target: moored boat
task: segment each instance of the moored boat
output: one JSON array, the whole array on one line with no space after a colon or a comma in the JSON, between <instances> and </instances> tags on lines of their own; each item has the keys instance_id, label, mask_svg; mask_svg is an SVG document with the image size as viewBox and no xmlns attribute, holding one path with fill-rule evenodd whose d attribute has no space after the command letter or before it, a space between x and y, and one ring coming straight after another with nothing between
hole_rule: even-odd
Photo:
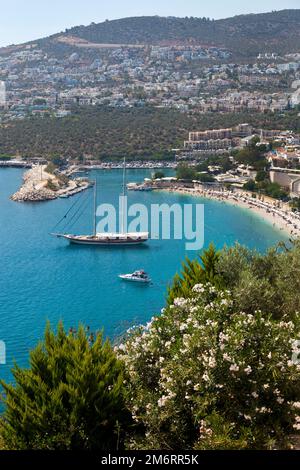
<instances>
[{"instance_id":1,"label":"moored boat","mask_svg":"<svg viewBox=\"0 0 300 470\"><path fill-rule=\"evenodd\" d=\"M82 235L60 234L54 234L59 238L63 238L67 240L72 244L93 245L107 246L120 245L138 245L147 242L149 237L148 233L137 232L135 233L127 233L123 234L119 233L102 233L89 236L90 235Z\"/></svg>"},{"instance_id":2,"label":"moored boat","mask_svg":"<svg viewBox=\"0 0 300 470\"><path fill-rule=\"evenodd\" d=\"M130 274L123 274L119 275L119 278L126 281L144 283L150 283L151 281L150 277L148 275L145 271L141 270L137 271L136 271Z\"/></svg>"},{"instance_id":3,"label":"moored boat","mask_svg":"<svg viewBox=\"0 0 300 470\"><path fill-rule=\"evenodd\" d=\"M134 232L130 233L125 231L125 212L124 201L126 193L126 162L124 158L123 184L122 213L122 226L120 232L112 233L98 233L97 230L96 216L97 208L97 180L94 184L94 208L93 223L94 229L92 235L76 235L68 233L54 233L51 235L68 240L71 244L76 244L94 246L122 246L139 245L148 241L149 237L149 233L143 232ZM63 220L67 217L65 216L62 220ZM67 214L71 211L69 210Z\"/></svg>"}]
</instances>

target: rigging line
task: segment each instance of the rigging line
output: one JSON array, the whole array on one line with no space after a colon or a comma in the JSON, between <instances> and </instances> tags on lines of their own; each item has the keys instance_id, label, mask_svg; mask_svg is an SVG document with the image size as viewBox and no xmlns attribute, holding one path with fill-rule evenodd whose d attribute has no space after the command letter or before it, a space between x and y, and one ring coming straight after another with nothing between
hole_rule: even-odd
<instances>
[{"instance_id":1,"label":"rigging line","mask_svg":"<svg viewBox=\"0 0 300 470\"><path fill-rule=\"evenodd\" d=\"M80 195L80 197L76 198L75 202L74 202L66 213L59 221L54 227L52 230L53 231L65 220L71 211L82 198L84 194L84 192L83 191Z\"/></svg>"},{"instance_id":2,"label":"rigging line","mask_svg":"<svg viewBox=\"0 0 300 470\"><path fill-rule=\"evenodd\" d=\"M86 202L89 202L90 194L92 193L88 193L88 195L82 200L80 205L71 217L64 226L63 229L64 230L71 225L73 221L78 214L78 213L82 214L81 210L84 206L85 207Z\"/></svg>"},{"instance_id":3,"label":"rigging line","mask_svg":"<svg viewBox=\"0 0 300 470\"><path fill-rule=\"evenodd\" d=\"M84 206L87 201L89 201L90 195L93 193L89 192L88 193L85 199L83 199L82 203L71 217L64 226L62 230L64 231L72 222L77 215L80 211L83 206Z\"/></svg>"},{"instance_id":4,"label":"rigging line","mask_svg":"<svg viewBox=\"0 0 300 470\"><path fill-rule=\"evenodd\" d=\"M90 201L87 199L82 211L78 216L74 222L69 226L70 229L75 225L85 211Z\"/></svg>"}]
</instances>

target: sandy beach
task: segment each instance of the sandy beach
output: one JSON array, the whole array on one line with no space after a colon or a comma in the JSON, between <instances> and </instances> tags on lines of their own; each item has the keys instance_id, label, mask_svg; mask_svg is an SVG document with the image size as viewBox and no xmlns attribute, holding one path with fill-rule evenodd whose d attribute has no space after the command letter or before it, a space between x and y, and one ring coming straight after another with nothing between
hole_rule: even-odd
<instances>
[{"instance_id":1,"label":"sandy beach","mask_svg":"<svg viewBox=\"0 0 300 470\"><path fill-rule=\"evenodd\" d=\"M258 215L271 224L280 231L283 231L293 238L297 238L300 237L300 215L291 211L287 204L266 197L262 200L253 197L247 193L243 192L233 192L225 190L221 190L198 188L187 188L179 186L175 188L168 188L167 191L190 195L197 197L202 197L217 200L221 202L230 204L250 210Z\"/></svg>"}]
</instances>

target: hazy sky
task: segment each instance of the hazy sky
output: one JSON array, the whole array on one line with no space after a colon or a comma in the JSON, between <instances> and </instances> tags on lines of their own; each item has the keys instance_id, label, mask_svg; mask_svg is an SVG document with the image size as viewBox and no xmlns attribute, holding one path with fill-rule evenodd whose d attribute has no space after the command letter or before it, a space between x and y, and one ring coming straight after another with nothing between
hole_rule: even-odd
<instances>
[{"instance_id":1,"label":"hazy sky","mask_svg":"<svg viewBox=\"0 0 300 470\"><path fill-rule=\"evenodd\" d=\"M195 16L215 18L223 18L239 14L261 12L292 8L300 8L300 0L251 0L251 2L244 2L240 0L152 0L148 1L136 0L7 0L0 0L0 46L28 41L59 32L68 27L82 24L86 25L92 22L100 22L106 19L113 19L131 16L153 15L170 16Z\"/></svg>"}]
</instances>

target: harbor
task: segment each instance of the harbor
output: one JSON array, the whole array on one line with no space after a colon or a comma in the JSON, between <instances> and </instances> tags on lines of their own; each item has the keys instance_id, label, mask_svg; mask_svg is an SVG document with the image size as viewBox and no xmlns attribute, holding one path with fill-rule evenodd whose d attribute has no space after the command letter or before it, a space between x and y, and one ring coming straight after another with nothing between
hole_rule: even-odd
<instances>
[{"instance_id":1,"label":"harbor","mask_svg":"<svg viewBox=\"0 0 300 470\"><path fill-rule=\"evenodd\" d=\"M42 337L47 319L55 326L62 318L67 329L81 322L90 326L93 332L103 327L106 336L116 337L132 325L145 323L164 306L166 288L185 256L194 257L197 253L185 251L185 240L150 239L147 245L127 247L102 247L76 246L50 236L57 221L62 218L77 199L87 198L89 203L84 214L73 227L69 227L70 233L92 233L92 209L93 190L89 194L75 195L73 199L61 199L51 200L46 204L17 204L8 199L22 182L23 170L11 168L0 172L0 192L1 202L0 223L1 227L0 240L3 251L0 282L1 302L4 314L2 336L8 347L7 365L3 369L3 378L10 380L9 370L15 360L21 365L26 365L27 351ZM205 247L213 240L217 247L233 244L237 240L245 246L256 248L262 252L280 241L288 241L287 233L275 229L252 211L243 210L233 205L205 198ZM128 196L131 204L141 203L150 208L152 204L183 204L196 202L193 194L186 194L183 198L181 193L164 191L137 192L131 191ZM108 171L93 170L90 174L90 180L98 179L107 203L117 206L123 179L122 170ZM153 283L144 288L137 282L119 282L118 274L132 273L143 268L151 277ZM144 178L151 179L151 170L128 170L128 181L144 182Z\"/></svg>"},{"instance_id":2,"label":"harbor","mask_svg":"<svg viewBox=\"0 0 300 470\"><path fill-rule=\"evenodd\" d=\"M20 189L11 196L11 199L16 202L38 202L52 200L59 198L67 198L75 195L89 188L93 184L89 180L80 178L71 179L67 177L62 177L59 173L55 174L48 172L46 165L36 165L23 174L23 183Z\"/></svg>"}]
</instances>

